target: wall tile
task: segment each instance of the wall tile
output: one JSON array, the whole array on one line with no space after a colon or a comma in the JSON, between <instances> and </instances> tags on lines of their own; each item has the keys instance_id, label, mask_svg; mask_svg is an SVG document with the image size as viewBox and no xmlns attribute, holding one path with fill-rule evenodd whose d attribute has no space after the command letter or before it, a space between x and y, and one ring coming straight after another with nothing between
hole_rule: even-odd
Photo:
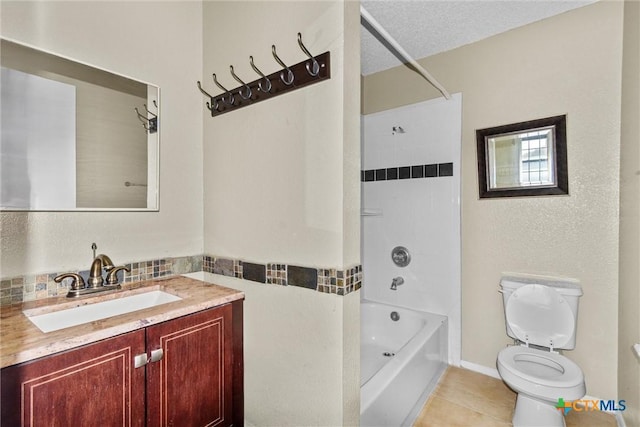
<instances>
[{"instance_id":1,"label":"wall tile","mask_svg":"<svg viewBox=\"0 0 640 427\"><path fill-rule=\"evenodd\" d=\"M440 177L453 176L453 163L448 163L417 165L366 170L361 170L361 182L386 181L400 179L414 179Z\"/></svg>"},{"instance_id":2,"label":"wall tile","mask_svg":"<svg viewBox=\"0 0 640 427\"><path fill-rule=\"evenodd\" d=\"M438 175L438 165L436 164L428 164L430 165L425 165L425 177L437 177Z\"/></svg>"},{"instance_id":3,"label":"wall tile","mask_svg":"<svg viewBox=\"0 0 640 427\"><path fill-rule=\"evenodd\" d=\"M266 283L266 266L263 264L257 264L245 262L242 263L243 271L243 279L262 283Z\"/></svg>"},{"instance_id":4,"label":"wall tile","mask_svg":"<svg viewBox=\"0 0 640 427\"><path fill-rule=\"evenodd\" d=\"M399 179L407 179L411 178L411 167L407 166L405 167L399 167Z\"/></svg>"},{"instance_id":5,"label":"wall tile","mask_svg":"<svg viewBox=\"0 0 640 427\"><path fill-rule=\"evenodd\" d=\"M195 255L191 256L142 261L123 264L129 268L129 272L118 273L121 284L147 280L172 275L201 271L246 279L255 282L286 286L291 285L338 295L345 295L361 288L362 276L362 269L359 265L345 270L292 266L280 263L259 264L235 259L217 257L209 255ZM61 273L72 272L80 274L86 282L89 274L89 270L46 273L0 279L0 305L5 305L63 295L68 292L72 280L66 279L57 284L53 279Z\"/></svg>"},{"instance_id":6,"label":"wall tile","mask_svg":"<svg viewBox=\"0 0 640 427\"><path fill-rule=\"evenodd\" d=\"M453 163L442 163L438 165L438 175L441 176L453 176Z\"/></svg>"},{"instance_id":7,"label":"wall tile","mask_svg":"<svg viewBox=\"0 0 640 427\"><path fill-rule=\"evenodd\" d=\"M301 267L297 266L293 266L289 265L287 269L288 283L289 285L303 287L310 289L317 289L318 281L318 270L314 268Z\"/></svg>"}]
</instances>

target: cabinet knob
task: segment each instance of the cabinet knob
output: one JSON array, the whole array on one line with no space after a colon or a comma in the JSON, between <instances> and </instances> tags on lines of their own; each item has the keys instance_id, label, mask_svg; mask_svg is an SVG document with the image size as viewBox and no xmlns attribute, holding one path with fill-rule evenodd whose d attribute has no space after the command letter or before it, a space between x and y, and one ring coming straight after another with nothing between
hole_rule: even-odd
<instances>
[{"instance_id":1,"label":"cabinet knob","mask_svg":"<svg viewBox=\"0 0 640 427\"><path fill-rule=\"evenodd\" d=\"M163 349L162 348L155 350L151 351L151 355L150 362L155 362L160 361L163 357Z\"/></svg>"}]
</instances>

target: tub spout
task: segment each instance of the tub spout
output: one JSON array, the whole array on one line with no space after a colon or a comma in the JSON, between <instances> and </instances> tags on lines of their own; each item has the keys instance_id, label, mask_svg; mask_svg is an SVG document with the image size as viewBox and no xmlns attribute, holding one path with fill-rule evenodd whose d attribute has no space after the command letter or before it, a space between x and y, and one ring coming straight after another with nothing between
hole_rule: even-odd
<instances>
[{"instance_id":1,"label":"tub spout","mask_svg":"<svg viewBox=\"0 0 640 427\"><path fill-rule=\"evenodd\" d=\"M404 283L404 279L401 277L396 277L392 279L392 283L390 289L393 290L397 290L397 287L403 284Z\"/></svg>"}]
</instances>

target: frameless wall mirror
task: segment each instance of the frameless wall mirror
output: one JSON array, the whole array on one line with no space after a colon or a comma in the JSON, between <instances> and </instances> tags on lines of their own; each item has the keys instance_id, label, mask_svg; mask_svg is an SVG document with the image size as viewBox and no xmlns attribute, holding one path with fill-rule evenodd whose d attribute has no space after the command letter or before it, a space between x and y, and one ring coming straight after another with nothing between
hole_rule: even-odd
<instances>
[{"instance_id":1,"label":"frameless wall mirror","mask_svg":"<svg viewBox=\"0 0 640 427\"><path fill-rule=\"evenodd\" d=\"M1 95L0 168L0 211L119 211L158 210L159 178L159 91L158 87L5 39L0 39Z\"/></svg>"},{"instance_id":2,"label":"frameless wall mirror","mask_svg":"<svg viewBox=\"0 0 640 427\"><path fill-rule=\"evenodd\" d=\"M566 146L566 116L564 115L484 129L476 130L478 163L479 193L481 198L551 195L568 195L567 151Z\"/></svg>"}]
</instances>

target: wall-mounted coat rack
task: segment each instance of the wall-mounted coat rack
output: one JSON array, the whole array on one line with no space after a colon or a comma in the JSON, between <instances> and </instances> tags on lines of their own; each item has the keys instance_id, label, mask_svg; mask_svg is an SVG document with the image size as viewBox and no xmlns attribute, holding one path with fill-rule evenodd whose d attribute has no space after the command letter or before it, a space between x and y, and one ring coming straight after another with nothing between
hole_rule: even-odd
<instances>
[{"instance_id":1,"label":"wall-mounted coat rack","mask_svg":"<svg viewBox=\"0 0 640 427\"><path fill-rule=\"evenodd\" d=\"M144 128L145 128L146 132L152 134L157 132L158 126L157 119L158 121L157 115L149 110L146 104L143 104L145 109L146 115L140 113L137 107L134 108L139 120L141 121ZM158 107L155 100L152 101L157 110Z\"/></svg>"},{"instance_id":2,"label":"wall-mounted coat rack","mask_svg":"<svg viewBox=\"0 0 640 427\"><path fill-rule=\"evenodd\" d=\"M205 104L213 117L304 87L330 78L330 52L326 52L314 57L303 44L301 33L298 33L298 43L301 49L309 59L288 67L278 56L275 45L272 45L272 54L276 62L283 68L279 71L265 76L255 64L252 56L248 57L251 68L261 77L249 83L245 83L236 73L232 64L230 68L230 75L241 85L228 91L219 81L216 74L211 75L215 85L224 92L215 96L208 93L202 86L201 82L197 80L197 87L204 96L210 100Z\"/></svg>"}]
</instances>

